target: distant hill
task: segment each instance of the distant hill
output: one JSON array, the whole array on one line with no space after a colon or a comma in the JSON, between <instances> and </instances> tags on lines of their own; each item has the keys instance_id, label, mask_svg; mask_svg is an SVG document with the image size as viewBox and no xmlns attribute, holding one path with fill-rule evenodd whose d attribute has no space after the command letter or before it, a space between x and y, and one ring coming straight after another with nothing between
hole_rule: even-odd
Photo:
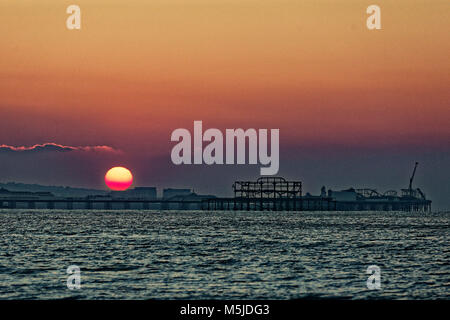
<instances>
[{"instance_id":1,"label":"distant hill","mask_svg":"<svg viewBox=\"0 0 450 320\"><path fill-rule=\"evenodd\" d=\"M4 188L11 191L20 191L43 192L52 192L55 196L76 197L83 197L89 195L104 195L108 193L108 191L103 190L80 188L76 188L65 186L47 186L36 184L28 184L12 182L8 182L6 183L0 183L0 188Z\"/></svg>"}]
</instances>

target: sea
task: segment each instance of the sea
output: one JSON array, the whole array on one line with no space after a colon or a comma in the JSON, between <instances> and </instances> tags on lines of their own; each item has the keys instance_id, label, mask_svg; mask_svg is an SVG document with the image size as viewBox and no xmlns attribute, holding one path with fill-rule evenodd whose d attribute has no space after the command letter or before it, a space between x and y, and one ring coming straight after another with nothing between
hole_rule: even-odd
<instances>
[{"instance_id":1,"label":"sea","mask_svg":"<svg viewBox=\"0 0 450 320\"><path fill-rule=\"evenodd\" d=\"M0 209L0 299L450 299L450 250L449 241L450 213L360 212L310 212L170 211L34 210ZM74 274L79 280L79 287L74 279Z\"/></svg>"}]
</instances>

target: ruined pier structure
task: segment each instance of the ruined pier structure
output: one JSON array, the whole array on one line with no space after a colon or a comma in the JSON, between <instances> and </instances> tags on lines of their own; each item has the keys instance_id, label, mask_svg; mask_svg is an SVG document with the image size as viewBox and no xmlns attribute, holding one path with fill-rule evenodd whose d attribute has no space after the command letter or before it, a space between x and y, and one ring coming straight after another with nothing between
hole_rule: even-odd
<instances>
[{"instance_id":1,"label":"ruined pier structure","mask_svg":"<svg viewBox=\"0 0 450 320\"><path fill-rule=\"evenodd\" d=\"M217 197L210 195L199 195L187 189L167 189L163 198L156 198L156 188L136 188L138 192L125 193L121 194L89 196L83 198L57 197L50 193L12 192L4 189L0 190L0 208L17 209L21 208L36 209L82 209L89 210L93 209L114 210L205 210L212 211L217 210L238 211L410 211L427 212L431 211L431 201L426 199L425 194L419 189L403 189L400 197L395 191L391 190L381 194L373 189L350 189L338 191L329 190L326 192L324 186L320 195L302 194L302 181L288 181L280 177L262 177L254 181L236 181L233 185L234 197Z\"/></svg>"}]
</instances>

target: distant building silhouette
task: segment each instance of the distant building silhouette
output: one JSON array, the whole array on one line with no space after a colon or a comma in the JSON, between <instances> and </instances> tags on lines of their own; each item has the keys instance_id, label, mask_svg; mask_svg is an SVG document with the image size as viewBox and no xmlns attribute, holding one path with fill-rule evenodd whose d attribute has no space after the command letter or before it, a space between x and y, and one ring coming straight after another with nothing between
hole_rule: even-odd
<instances>
[{"instance_id":1,"label":"distant building silhouette","mask_svg":"<svg viewBox=\"0 0 450 320\"><path fill-rule=\"evenodd\" d=\"M0 199L3 198L9 198L7 199L15 198L24 199L22 198L30 199L51 198L55 197L54 196L51 192L40 192L20 191L11 191L4 188L0 188Z\"/></svg>"},{"instance_id":2,"label":"distant building silhouette","mask_svg":"<svg viewBox=\"0 0 450 320\"><path fill-rule=\"evenodd\" d=\"M130 189L125 191L112 191L111 190L110 195L113 199L120 198L138 199L142 199L153 200L157 198L157 191L156 187L135 187L134 189Z\"/></svg>"},{"instance_id":3,"label":"distant building silhouette","mask_svg":"<svg viewBox=\"0 0 450 320\"><path fill-rule=\"evenodd\" d=\"M333 200L340 201L356 201L357 199L357 193L354 188L350 188L350 189L338 191L329 190L328 192L329 198L330 196Z\"/></svg>"},{"instance_id":4,"label":"distant building silhouette","mask_svg":"<svg viewBox=\"0 0 450 320\"><path fill-rule=\"evenodd\" d=\"M181 189L167 188L163 190L163 199L167 199L171 198L175 196L187 196L191 194L192 193L191 189Z\"/></svg>"}]
</instances>

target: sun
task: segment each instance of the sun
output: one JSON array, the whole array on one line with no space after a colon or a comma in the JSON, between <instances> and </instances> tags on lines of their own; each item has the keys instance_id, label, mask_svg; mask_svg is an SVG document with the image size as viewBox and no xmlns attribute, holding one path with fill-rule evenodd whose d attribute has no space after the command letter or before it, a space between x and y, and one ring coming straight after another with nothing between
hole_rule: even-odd
<instances>
[{"instance_id":1,"label":"sun","mask_svg":"<svg viewBox=\"0 0 450 320\"><path fill-rule=\"evenodd\" d=\"M105 176L105 182L108 187L112 190L117 191L123 191L129 188L131 185L133 181L133 176L130 171L126 168L122 167L114 167L109 170L108 171Z\"/></svg>"}]
</instances>

